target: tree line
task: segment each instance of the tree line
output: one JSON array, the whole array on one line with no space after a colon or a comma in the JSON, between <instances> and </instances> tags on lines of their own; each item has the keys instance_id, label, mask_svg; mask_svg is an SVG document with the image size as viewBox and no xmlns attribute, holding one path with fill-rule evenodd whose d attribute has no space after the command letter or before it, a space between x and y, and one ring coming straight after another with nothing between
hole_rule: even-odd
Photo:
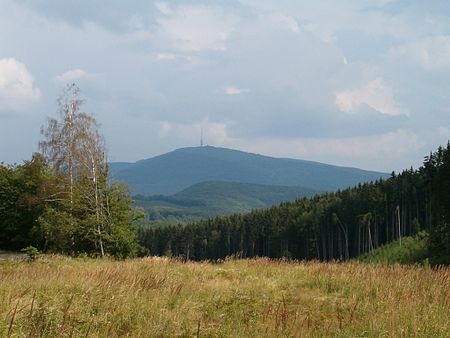
<instances>
[{"instance_id":1,"label":"tree line","mask_svg":"<svg viewBox=\"0 0 450 338\"><path fill-rule=\"evenodd\" d=\"M0 163L0 248L10 250L19 250L28 246L33 246L44 251L76 255L82 253L100 256L109 255L119 257L126 257L135 255L139 247L133 222L135 216L125 187L108 181L108 168L103 138L99 131L99 126L93 115L81 111L82 102L77 85L73 84L67 87L58 101L58 117L49 119L47 124L41 131L43 138L39 145L40 152L33 155L32 159L20 165L8 166Z\"/></svg>"},{"instance_id":2,"label":"tree line","mask_svg":"<svg viewBox=\"0 0 450 338\"><path fill-rule=\"evenodd\" d=\"M275 258L285 257L299 259L346 260L372 251L381 246L398 239L400 246L402 237L414 235L421 231L430 233L428 249L431 264L450 264L450 144L445 148L440 148L425 158L423 165L418 170L409 169L397 174L393 173L389 179L363 184L333 193L328 193L281 204L265 210L256 210L247 214L234 214L229 216L212 218L187 225L178 224L169 226L138 229L139 241L154 255L169 255L198 260L213 259L222 259L228 256L247 257L263 256Z\"/></svg>"},{"instance_id":3,"label":"tree line","mask_svg":"<svg viewBox=\"0 0 450 338\"><path fill-rule=\"evenodd\" d=\"M264 256L274 258L284 257L297 259L346 260L374 250L382 245L398 240L400 245L403 237L425 231L429 233L428 247L431 264L450 264L450 144L426 157L422 166L418 170L409 169L397 174L393 173L389 179L363 184L347 189L283 203L278 206L248 213L212 218L186 225L181 224L158 227L135 227L136 220L142 216L133 206L126 187L108 180L108 168L104 141L94 116L81 111L82 102L77 85L68 85L58 101L58 117L50 118L42 130L42 139L39 145L40 152L33 155L32 159L19 165L8 166L0 163L0 249L17 250L30 246L49 252L56 252L73 255L84 254L102 256L128 257L143 254L176 256L195 260L222 259L228 256L245 257Z\"/></svg>"}]
</instances>

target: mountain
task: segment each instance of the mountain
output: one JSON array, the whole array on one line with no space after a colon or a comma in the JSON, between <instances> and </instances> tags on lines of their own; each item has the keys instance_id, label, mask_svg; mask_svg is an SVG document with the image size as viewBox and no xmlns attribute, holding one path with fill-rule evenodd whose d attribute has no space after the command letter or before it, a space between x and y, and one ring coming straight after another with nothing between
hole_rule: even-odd
<instances>
[{"instance_id":1,"label":"mountain","mask_svg":"<svg viewBox=\"0 0 450 338\"><path fill-rule=\"evenodd\" d=\"M138 195L134 197L136 205L144 209L152 222L158 224L194 221L205 218L214 216L248 212L254 209L265 208L282 202L315 195L318 191L302 187L282 186L265 185L244 183L212 181L213 182L202 182L194 185L176 194L169 196L158 195L148 196Z\"/></svg>"},{"instance_id":2,"label":"mountain","mask_svg":"<svg viewBox=\"0 0 450 338\"><path fill-rule=\"evenodd\" d=\"M126 182L130 186L134 194L151 195L157 194L172 195L197 183L208 181L221 181L286 186L300 186L314 190L331 191L356 185L361 182L365 182L387 177L389 174L352 168L335 166L316 162L284 158L277 158L224 148L206 146L183 148L158 156L133 163L110 163L112 179Z\"/></svg>"}]
</instances>

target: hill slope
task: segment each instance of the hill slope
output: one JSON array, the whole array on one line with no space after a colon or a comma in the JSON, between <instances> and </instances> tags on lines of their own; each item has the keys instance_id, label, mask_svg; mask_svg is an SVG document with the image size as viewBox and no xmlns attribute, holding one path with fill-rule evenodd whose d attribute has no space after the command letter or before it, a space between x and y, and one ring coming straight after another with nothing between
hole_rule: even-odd
<instances>
[{"instance_id":1,"label":"hill slope","mask_svg":"<svg viewBox=\"0 0 450 338\"><path fill-rule=\"evenodd\" d=\"M341 167L309 161L270 157L229 149L206 146L202 147L183 148L158 156L133 163L111 163L112 178L118 180L126 182L132 189L134 194L151 195L157 194L170 195L204 181L219 181L288 186L300 186L323 191L331 191L388 176L387 174L353 168Z\"/></svg>"},{"instance_id":2,"label":"hill slope","mask_svg":"<svg viewBox=\"0 0 450 338\"><path fill-rule=\"evenodd\" d=\"M242 213L251 211L253 209L270 207L283 201L293 200L304 197L311 197L319 191L301 187L277 186L242 183L213 181L198 183L176 194L169 196L158 195L148 196L139 195L134 197L136 205L145 209L148 214L150 219L158 224L192 221L208 217L219 215L225 215L238 212Z\"/></svg>"}]
</instances>

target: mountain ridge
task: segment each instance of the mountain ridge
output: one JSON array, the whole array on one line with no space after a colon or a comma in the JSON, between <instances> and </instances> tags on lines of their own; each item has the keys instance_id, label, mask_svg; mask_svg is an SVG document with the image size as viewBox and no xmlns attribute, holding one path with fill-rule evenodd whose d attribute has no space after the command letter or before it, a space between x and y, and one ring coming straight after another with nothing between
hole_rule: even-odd
<instances>
[{"instance_id":1,"label":"mountain ridge","mask_svg":"<svg viewBox=\"0 0 450 338\"><path fill-rule=\"evenodd\" d=\"M201 147L189 147L181 148L151 158L140 160L134 163L120 162L114 162L110 163L112 178L127 183L131 188L134 194L151 195L161 194L166 195L172 195L197 183L208 181L220 181L282 186L300 186L314 190L327 191L333 191L361 183L388 177L388 174L356 168L339 166L312 161L296 159L274 157L225 148L208 146Z\"/></svg>"}]
</instances>

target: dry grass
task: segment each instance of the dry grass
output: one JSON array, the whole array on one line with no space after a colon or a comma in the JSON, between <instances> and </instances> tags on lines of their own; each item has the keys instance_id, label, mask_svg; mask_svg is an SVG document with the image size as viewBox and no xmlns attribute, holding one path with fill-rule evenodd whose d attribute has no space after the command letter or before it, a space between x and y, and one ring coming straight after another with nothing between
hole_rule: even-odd
<instances>
[{"instance_id":1,"label":"dry grass","mask_svg":"<svg viewBox=\"0 0 450 338\"><path fill-rule=\"evenodd\" d=\"M235 261L214 265L206 263L184 263L171 259L151 258L119 262L104 260L85 260L60 257L44 257L35 262L0 262L0 337L7 337L207 337L326 337L450 337L450 270L445 268L434 271L426 267L368 265L360 263L298 263L274 262L263 259Z\"/></svg>"}]
</instances>

